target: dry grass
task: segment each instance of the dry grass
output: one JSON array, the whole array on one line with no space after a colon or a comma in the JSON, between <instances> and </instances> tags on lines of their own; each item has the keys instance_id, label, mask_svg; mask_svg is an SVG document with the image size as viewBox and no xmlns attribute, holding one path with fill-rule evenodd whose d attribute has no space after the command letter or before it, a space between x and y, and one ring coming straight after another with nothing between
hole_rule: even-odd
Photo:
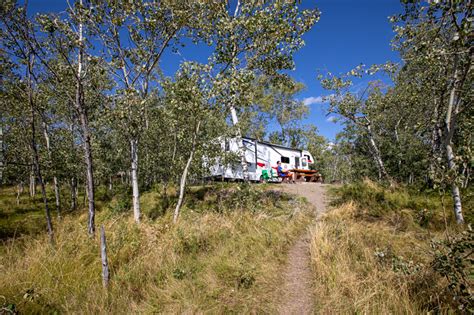
<instances>
[{"instance_id":1,"label":"dry grass","mask_svg":"<svg viewBox=\"0 0 474 315\"><path fill-rule=\"evenodd\" d=\"M14 304L16 309L23 313L108 313L112 314L135 313L222 313L226 312L251 313L270 313L274 311L275 288L281 280L279 272L284 261L288 247L309 223L311 216L303 203L291 199L292 204L289 208L287 201L270 201L261 196L262 204L254 209L229 208L225 211L206 210L198 205L205 205L204 201L194 200L192 206L185 208L178 224L173 226L169 213L154 220L147 219L138 227L132 222L130 213L114 214L105 209L97 217L98 222L105 225L108 241L109 260L112 274L111 284L108 292L102 288L98 238L88 239L85 229L86 216L65 218L56 228L56 245L52 247L45 236L25 236L5 244L4 253L0 259L0 289L3 305ZM144 194L144 208L156 206L154 197ZM265 193L254 192L254 197ZM246 191L243 198L249 197Z\"/></svg>"},{"instance_id":2,"label":"dry grass","mask_svg":"<svg viewBox=\"0 0 474 315\"><path fill-rule=\"evenodd\" d=\"M456 311L447 299L443 299L444 290L448 285L445 279L431 268L434 253L430 247L430 239L443 239L443 233L440 229L438 209L432 208L427 210L436 212L429 218L433 221L426 224L417 218L418 209L411 208L401 209L392 205L416 204L407 192L385 192L382 202L390 200L392 206L376 204L383 198L362 198L361 192L349 187L343 187L338 196L348 193L352 196L355 192L360 195L364 203L355 202L346 197L345 202L335 201L336 207L324 215L311 230L311 256L313 271L317 313L346 314L420 314L432 311L444 313ZM382 194L382 188L374 184L366 185L364 189L374 196Z\"/></svg>"},{"instance_id":3,"label":"dry grass","mask_svg":"<svg viewBox=\"0 0 474 315\"><path fill-rule=\"evenodd\" d=\"M407 313L411 314L419 312L420 308L409 299L409 289L403 276L386 268L387 259L389 264L392 257L382 257L390 253L405 253L408 260L414 259L419 260L419 256L413 257L411 250L407 252L406 248L421 246L411 234L396 235L390 228L377 224L367 224L347 221L354 209L354 204L346 204L333 211L320 221L311 231L311 255L315 278L318 313L357 313L380 314L394 313L398 314Z\"/></svg>"}]
</instances>

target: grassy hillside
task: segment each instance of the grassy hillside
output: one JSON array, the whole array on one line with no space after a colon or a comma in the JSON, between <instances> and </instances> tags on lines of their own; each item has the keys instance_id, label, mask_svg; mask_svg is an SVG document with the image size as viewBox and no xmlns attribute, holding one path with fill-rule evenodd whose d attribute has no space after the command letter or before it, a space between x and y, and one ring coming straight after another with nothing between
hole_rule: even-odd
<instances>
[{"instance_id":1,"label":"grassy hillside","mask_svg":"<svg viewBox=\"0 0 474 315\"><path fill-rule=\"evenodd\" d=\"M328 212L311 230L311 253L318 313L419 314L430 311L439 312L455 312L468 313L474 310L472 291L474 280L474 271L472 263L474 242L474 233L470 229L457 227L453 222L450 205L446 196L445 210L438 194L426 192L422 194L408 191L403 188L387 189L367 181L363 183L343 186L335 190L334 209ZM464 209L468 219L472 218L472 195L466 194Z\"/></svg>"},{"instance_id":2,"label":"grassy hillside","mask_svg":"<svg viewBox=\"0 0 474 315\"><path fill-rule=\"evenodd\" d=\"M290 245L310 226L310 250L316 313L419 314L428 312L469 313L473 310L472 288L474 279L473 259L474 233L467 226L459 227L453 222L449 195L442 198L435 192L416 192L401 187L388 189L368 181L332 189L333 207L315 222L308 204L304 201L263 185L220 185L191 187L179 223L173 226L170 211L176 199L175 188L156 187L141 197L144 222L139 226L134 224L130 210L130 192L126 189L117 189L112 193L99 189L98 225L104 224L107 233L111 283L108 291L102 287L100 254L98 237L91 239L86 235L86 210L66 214L61 221L55 220L56 245L51 246L45 234L40 203L35 204L26 196L18 207L10 192L2 197L2 227L16 230L16 236L4 238L0 260L0 289L2 306L23 313L177 313L275 313L281 292L282 272ZM472 195L465 191L464 208L467 221L472 222Z\"/></svg>"},{"instance_id":3,"label":"grassy hillside","mask_svg":"<svg viewBox=\"0 0 474 315\"><path fill-rule=\"evenodd\" d=\"M169 188L166 197L162 188L143 194L142 200L143 212L147 214L142 224L138 227L133 223L125 195L117 195L103 204L97 218L98 224L104 224L108 240L109 263L111 268L111 284L108 292L102 288L98 237L89 240L86 231L86 214L68 215L60 222L55 221L56 246L50 246L44 233L24 234L20 237L11 238L4 242L0 262L0 289L3 306L24 313L110 313L114 314L136 312L210 312L214 313L231 312L273 312L278 292L274 289L281 280L279 271L285 260L287 248L311 221L311 212L304 201L261 186L220 186L192 187L178 224L173 226L169 211L163 211L172 202L176 192Z\"/></svg>"}]
</instances>

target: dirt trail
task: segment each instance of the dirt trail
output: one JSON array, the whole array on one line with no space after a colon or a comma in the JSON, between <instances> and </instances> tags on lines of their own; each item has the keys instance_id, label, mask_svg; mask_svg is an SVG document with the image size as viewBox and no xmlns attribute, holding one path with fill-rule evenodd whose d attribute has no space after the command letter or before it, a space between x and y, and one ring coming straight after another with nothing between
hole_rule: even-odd
<instances>
[{"instance_id":1,"label":"dirt trail","mask_svg":"<svg viewBox=\"0 0 474 315\"><path fill-rule=\"evenodd\" d=\"M310 266L309 239L307 231L292 246L289 251L287 264L284 271L284 282L278 308L279 314L312 314L314 309L314 301L311 283L312 278ZM314 205L316 213L319 214L326 210L325 203L325 185L317 183L300 183L298 184L283 184L279 187L286 192L306 197L308 201Z\"/></svg>"}]
</instances>

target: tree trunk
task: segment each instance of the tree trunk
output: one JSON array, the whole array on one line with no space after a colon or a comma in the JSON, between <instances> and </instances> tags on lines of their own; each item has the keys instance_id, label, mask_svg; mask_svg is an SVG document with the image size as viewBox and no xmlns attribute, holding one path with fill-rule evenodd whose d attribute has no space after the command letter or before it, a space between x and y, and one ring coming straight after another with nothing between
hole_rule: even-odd
<instances>
[{"instance_id":1,"label":"tree trunk","mask_svg":"<svg viewBox=\"0 0 474 315\"><path fill-rule=\"evenodd\" d=\"M248 166L245 155L245 148L242 139L241 131L239 126L238 125L238 119L237 114L235 109L232 105L230 109L234 127L236 127L237 131L236 139L237 141L239 154L241 159L241 165L242 169L243 179L246 182L248 182L249 178Z\"/></svg>"},{"instance_id":2,"label":"tree trunk","mask_svg":"<svg viewBox=\"0 0 474 315\"><path fill-rule=\"evenodd\" d=\"M77 180L74 176L73 178L72 176L70 185L71 187L71 210L73 211L77 210Z\"/></svg>"},{"instance_id":3,"label":"tree trunk","mask_svg":"<svg viewBox=\"0 0 474 315\"><path fill-rule=\"evenodd\" d=\"M462 84L461 83L460 75L456 59L452 87L450 93L449 101L445 119L445 147L448 169L454 176L451 183L451 192L453 200L453 209L457 224L464 224L460 191L456 182L457 172L457 166L455 162L455 155L454 155L452 139L454 133L456 118L459 107L459 103L458 92Z\"/></svg>"},{"instance_id":4,"label":"tree trunk","mask_svg":"<svg viewBox=\"0 0 474 315\"><path fill-rule=\"evenodd\" d=\"M177 149L177 133L178 133L176 129L178 128L174 127L173 143L172 158L173 163L176 157Z\"/></svg>"},{"instance_id":5,"label":"tree trunk","mask_svg":"<svg viewBox=\"0 0 474 315\"><path fill-rule=\"evenodd\" d=\"M45 186L42 176L41 169L39 161L39 156L38 151L36 145L36 134L35 117L35 113L32 86L32 82L31 73L33 65L33 61L30 55L28 62L28 70L27 74L28 88L28 99L30 110L31 120L30 124L31 132L31 147L33 158L33 163L36 175L40 184L43 201L45 209L45 213L47 228L48 235L51 243L54 241L53 230L49 208L47 198ZM37 184L33 183L33 188Z\"/></svg>"},{"instance_id":6,"label":"tree trunk","mask_svg":"<svg viewBox=\"0 0 474 315\"><path fill-rule=\"evenodd\" d=\"M86 110L84 102L83 79L82 74L84 54L83 41L83 25L80 19L78 30L79 40L78 67L77 71L76 94L75 106L79 116L82 132L84 156L86 167L86 181L87 187L88 209L88 232L90 236L93 236L95 232L95 192L93 168L93 163L91 145L91 138L90 134L87 110ZM80 5L82 6L82 0L80 0Z\"/></svg>"},{"instance_id":7,"label":"tree trunk","mask_svg":"<svg viewBox=\"0 0 474 315\"><path fill-rule=\"evenodd\" d=\"M465 189L466 188L467 188L469 183L470 177L470 168L468 162L464 162L463 165L463 173L462 171L463 178L462 185L461 187Z\"/></svg>"},{"instance_id":8,"label":"tree trunk","mask_svg":"<svg viewBox=\"0 0 474 315\"><path fill-rule=\"evenodd\" d=\"M95 232L95 188L94 184L93 163L91 148L90 132L89 129L88 118L85 112L82 107L82 84L78 82L78 89L77 102L79 103L81 128L82 128L83 143L84 157L86 165L86 189L88 201L88 233L92 236Z\"/></svg>"},{"instance_id":9,"label":"tree trunk","mask_svg":"<svg viewBox=\"0 0 474 315\"><path fill-rule=\"evenodd\" d=\"M33 163L30 174L29 181L29 193L31 198L35 197L36 193L36 180L35 171L34 162ZM33 159L34 160L34 156Z\"/></svg>"},{"instance_id":10,"label":"tree trunk","mask_svg":"<svg viewBox=\"0 0 474 315\"><path fill-rule=\"evenodd\" d=\"M138 140L134 139L130 140L131 154L131 173L133 201L133 206L134 218L136 223L140 223L141 216L140 207L138 179Z\"/></svg>"},{"instance_id":11,"label":"tree trunk","mask_svg":"<svg viewBox=\"0 0 474 315\"><path fill-rule=\"evenodd\" d=\"M453 200L453 209L457 223L460 224L464 223L462 208L461 197L459 188L455 181L455 179L452 180L451 188L451 192ZM446 144L446 153L448 161L448 169L456 171L456 166L454 162L454 155L451 144Z\"/></svg>"},{"instance_id":12,"label":"tree trunk","mask_svg":"<svg viewBox=\"0 0 474 315\"><path fill-rule=\"evenodd\" d=\"M368 133L369 138L369 142L372 148L372 151L373 157L377 165L379 171L382 177L391 181L391 179L386 170L382 159L380 151L375 141L371 127L372 126L369 122L366 126Z\"/></svg>"},{"instance_id":13,"label":"tree trunk","mask_svg":"<svg viewBox=\"0 0 474 315\"><path fill-rule=\"evenodd\" d=\"M58 218L61 218L61 210L60 195L59 182L56 176L54 176L53 179L54 190L55 196L55 201L57 213Z\"/></svg>"},{"instance_id":14,"label":"tree trunk","mask_svg":"<svg viewBox=\"0 0 474 315\"><path fill-rule=\"evenodd\" d=\"M433 116L432 120L436 121L431 132L431 140L430 138L431 146L431 156L429 166L428 183L429 187L433 187L435 179L436 168L435 163L436 158L440 152L442 139L442 132L439 121L439 109L441 105L442 101L442 96L439 97L435 97L434 104Z\"/></svg>"},{"instance_id":15,"label":"tree trunk","mask_svg":"<svg viewBox=\"0 0 474 315\"><path fill-rule=\"evenodd\" d=\"M399 134L398 133L398 129L400 124L402 120L402 118L400 118L397 122L394 129L395 141L396 139L397 146L400 151L402 151ZM402 159L400 158L399 157L397 162L398 164L398 171L400 174L402 163Z\"/></svg>"},{"instance_id":16,"label":"tree trunk","mask_svg":"<svg viewBox=\"0 0 474 315\"><path fill-rule=\"evenodd\" d=\"M17 189L16 204L19 205L20 203L20 197L24 190L24 186L23 181L19 181L21 182L17 185Z\"/></svg>"},{"instance_id":17,"label":"tree trunk","mask_svg":"<svg viewBox=\"0 0 474 315\"><path fill-rule=\"evenodd\" d=\"M102 274L103 284L104 288L107 288L109 283L110 277L108 262L107 253L106 237L105 233L105 229L103 225L101 225L101 252L102 270Z\"/></svg>"},{"instance_id":18,"label":"tree trunk","mask_svg":"<svg viewBox=\"0 0 474 315\"><path fill-rule=\"evenodd\" d=\"M200 120L197 124L193 135L191 151L189 156L185 167L181 177L180 185L180 189L178 202L175 209L173 220L174 223L178 222L177 221L184 197L184 193L186 184L186 181L190 166L192 162L196 146L197 138L201 122Z\"/></svg>"},{"instance_id":19,"label":"tree trunk","mask_svg":"<svg viewBox=\"0 0 474 315\"><path fill-rule=\"evenodd\" d=\"M60 196L58 180L56 175L53 176L53 181L55 197L55 202L58 219L59 218L61 217L60 200ZM52 166L52 154L50 144L50 139L48 131L48 127L45 121L43 120L42 124L44 137L45 139L47 152L50 166ZM55 172L55 170L52 171Z\"/></svg>"}]
</instances>

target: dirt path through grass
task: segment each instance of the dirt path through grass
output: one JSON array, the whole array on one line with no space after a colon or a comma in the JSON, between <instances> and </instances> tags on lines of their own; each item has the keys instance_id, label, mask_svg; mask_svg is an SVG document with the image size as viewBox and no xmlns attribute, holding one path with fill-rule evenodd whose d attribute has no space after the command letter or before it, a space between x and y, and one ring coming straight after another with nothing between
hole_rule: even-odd
<instances>
[{"instance_id":1,"label":"dirt path through grass","mask_svg":"<svg viewBox=\"0 0 474 315\"><path fill-rule=\"evenodd\" d=\"M312 314L314 310L314 300L312 286L311 284L312 280L310 265L309 240L309 236L306 231L295 243L289 251L287 264L284 270L284 282L281 291L281 296L278 302L278 310L280 314ZM316 214L318 215L326 210L325 204L326 194L325 185L317 183L302 183L294 185L286 184L282 184L280 188L286 192L300 196L306 197L309 202L314 205Z\"/></svg>"}]
</instances>

